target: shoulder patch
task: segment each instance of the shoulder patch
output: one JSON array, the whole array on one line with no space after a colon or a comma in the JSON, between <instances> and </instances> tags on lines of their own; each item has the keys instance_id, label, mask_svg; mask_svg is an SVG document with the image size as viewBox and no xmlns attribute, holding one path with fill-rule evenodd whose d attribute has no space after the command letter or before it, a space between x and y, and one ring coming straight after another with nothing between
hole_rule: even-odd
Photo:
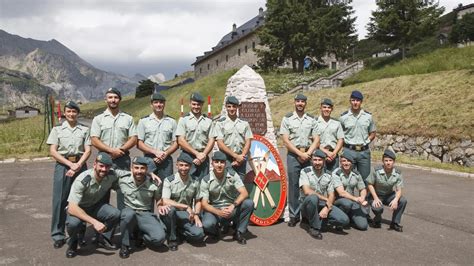
<instances>
[{"instance_id":1,"label":"shoulder patch","mask_svg":"<svg viewBox=\"0 0 474 266\"><path fill-rule=\"evenodd\" d=\"M168 179L171 183L175 178L174 173L173 175L171 175L165 178Z\"/></svg>"},{"instance_id":2,"label":"shoulder patch","mask_svg":"<svg viewBox=\"0 0 474 266\"><path fill-rule=\"evenodd\" d=\"M358 175L360 175L360 172L356 169L353 168L352 171L353 172Z\"/></svg>"},{"instance_id":3,"label":"shoulder patch","mask_svg":"<svg viewBox=\"0 0 474 266\"><path fill-rule=\"evenodd\" d=\"M343 171L341 168L337 168L335 171L336 176L337 175L341 175Z\"/></svg>"},{"instance_id":4,"label":"shoulder patch","mask_svg":"<svg viewBox=\"0 0 474 266\"><path fill-rule=\"evenodd\" d=\"M398 168L394 168L395 173L400 174L403 172Z\"/></svg>"},{"instance_id":5,"label":"shoulder patch","mask_svg":"<svg viewBox=\"0 0 474 266\"><path fill-rule=\"evenodd\" d=\"M205 176L201 179L204 180L202 181L209 182L210 178L210 175L209 174Z\"/></svg>"},{"instance_id":6,"label":"shoulder patch","mask_svg":"<svg viewBox=\"0 0 474 266\"><path fill-rule=\"evenodd\" d=\"M349 111L346 111L344 112L339 116L343 116L346 115Z\"/></svg>"},{"instance_id":7,"label":"shoulder patch","mask_svg":"<svg viewBox=\"0 0 474 266\"><path fill-rule=\"evenodd\" d=\"M383 166L377 166L376 168L375 166L375 171L378 171L383 170Z\"/></svg>"},{"instance_id":8,"label":"shoulder patch","mask_svg":"<svg viewBox=\"0 0 474 266\"><path fill-rule=\"evenodd\" d=\"M192 115L189 113L190 112L186 113L183 117L186 117Z\"/></svg>"},{"instance_id":9,"label":"shoulder patch","mask_svg":"<svg viewBox=\"0 0 474 266\"><path fill-rule=\"evenodd\" d=\"M309 117L314 119L315 117L312 115L308 113L306 113L307 117L308 115Z\"/></svg>"},{"instance_id":10,"label":"shoulder patch","mask_svg":"<svg viewBox=\"0 0 474 266\"><path fill-rule=\"evenodd\" d=\"M332 117L330 117L330 119L335 121L340 122L339 119Z\"/></svg>"},{"instance_id":11,"label":"shoulder patch","mask_svg":"<svg viewBox=\"0 0 474 266\"><path fill-rule=\"evenodd\" d=\"M235 171L234 169L230 168L227 169L228 174L231 174L229 175L234 176L236 172Z\"/></svg>"},{"instance_id":12,"label":"shoulder patch","mask_svg":"<svg viewBox=\"0 0 474 266\"><path fill-rule=\"evenodd\" d=\"M167 114L164 116L172 119L176 119L175 118Z\"/></svg>"},{"instance_id":13,"label":"shoulder patch","mask_svg":"<svg viewBox=\"0 0 474 266\"><path fill-rule=\"evenodd\" d=\"M364 109L364 112L371 115L371 113Z\"/></svg>"},{"instance_id":14,"label":"shoulder patch","mask_svg":"<svg viewBox=\"0 0 474 266\"><path fill-rule=\"evenodd\" d=\"M149 115L147 115L142 117L141 116L140 120L143 119L145 119L149 117Z\"/></svg>"},{"instance_id":15,"label":"shoulder patch","mask_svg":"<svg viewBox=\"0 0 474 266\"><path fill-rule=\"evenodd\" d=\"M85 186L87 186L90 182L92 178L90 175L88 175L80 182Z\"/></svg>"},{"instance_id":16,"label":"shoulder patch","mask_svg":"<svg viewBox=\"0 0 474 266\"><path fill-rule=\"evenodd\" d=\"M207 118L208 117L207 114L203 114L205 113L201 114L202 116Z\"/></svg>"},{"instance_id":17,"label":"shoulder patch","mask_svg":"<svg viewBox=\"0 0 474 266\"><path fill-rule=\"evenodd\" d=\"M289 112L291 113L288 113L284 116L288 118L292 116L293 114L293 112Z\"/></svg>"},{"instance_id":18,"label":"shoulder patch","mask_svg":"<svg viewBox=\"0 0 474 266\"><path fill-rule=\"evenodd\" d=\"M306 173L310 173L312 171L311 167L307 167L303 169Z\"/></svg>"},{"instance_id":19,"label":"shoulder patch","mask_svg":"<svg viewBox=\"0 0 474 266\"><path fill-rule=\"evenodd\" d=\"M217 121L222 122L226 120L226 117L223 116L223 117L218 118Z\"/></svg>"}]
</instances>

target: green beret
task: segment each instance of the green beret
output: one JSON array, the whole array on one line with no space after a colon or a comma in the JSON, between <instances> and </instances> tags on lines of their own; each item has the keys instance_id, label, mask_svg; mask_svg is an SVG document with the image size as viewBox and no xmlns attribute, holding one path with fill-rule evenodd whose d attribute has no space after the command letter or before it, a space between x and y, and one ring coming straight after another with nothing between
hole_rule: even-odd
<instances>
[{"instance_id":1,"label":"green beret","mask_svg":"<svg viewBox=\"0 0 474 266\"><path fill-rule=\"evenodd\" d=\"M113 87L109 88L106 92L106 94L111 93L115 94L119 97L120 101L122 99L121 94L121 92L116 88Z\"/></svg>"},{"instance_id":2,"label":"green beret","mask_svg":"<svg viewBox=\"0 0 474 266\"><path fill-rule=\"evenodd\" d=\"M307 99L307 97L305 95L301 94L297 94L294 98L294 100L302 100L306 101Z\"/></svg>"},{"instance_id":3,"label":"green beret","mask_svg":"<svg viewBox=\"0 0 474 266\"><path fill-rule=\"evenodd\" d=\"M362 101L363 99L363 95L360 91L356 90L355 90L351 92L351 94L350 98L358 99Z\"/></svg>"},{"instance_id":4,"label":"green beret","mask_svg":"<svg viewBox=\"0 0 474 266\"><path fill-rule=\"evenodd\" d=\"M324 98L321 102L321 105L327 105L332 107L333 105L333 104L332 100L328 98Z\"/></svg>"},{"instance_id":5,"label":"green beret","mask_svg":"<svg viewBox=\"0 0 474 266\"><path fill-rule=\"evenodd\" d=\"M347 151L345 149L341 155L341 157L345 158L352 163L355 163L355 158Z\"/></svg>"},{"instance_id":6,"label":"green beret","mask_svg":"<svg viewBox=\"0 0 474 266\"><path fill-rule=\"evenodd\" d=\"M96 158L96 161L106 165L111 166L113 163L111 156L107 153L103 152L99 152Z\"/></svg>"},{"instance_id":7,"label":"green beret","mask_svg":"<svg viewBox=\"0 0 474 266\"><path fill-rule=\"evenodd\" d=\"M132 161L132 165L133 164L143 165L148 167L149 161L146 157L140 156L135 157Z\"/></svg>"},{"instance_id":8,"label":"green beret","mask_svg":"<svg viewBox=\"0 0 474 266\"><path fill-rule=\"evenodd\" d=\"M216 151L216 153L215 151L212 157L212 160L224 161L228 158L227 157L224 153L220 151Z\"/></svg>"},{"instance_id":9,"label":"green beret","mask_svg":"<svg viewBox=\"0 0 474 266\"><path fill-rule=\"evenodd\" d=\"M177 161L185 162L186 163L191 164L193 163L193 159L189 154L182 152L180 152L182 153L178 156Z\"/></svg>"},{"instance_id":10,"label":"green beret","mask_svg":"<svg viewBox=\"0 0 474 266\"><path fill-rule=\"evenodd\" d=\"M229 104L239 105L240 103L238 99L234 96L229 96L226 98L226 102L224 103Z\"/></svg>"},{"instance_id":11,"label":"green beret","mask_svg":"<svg viewBox=\"0 0 474 266\"><path fill-rule=\"evenodd\" d=\"M396 159L396 155L395 154L392 150L388 149L386 149L383 154L383 157L387 157L392 159L394 160Z\"/></svg>"},{"instance_id":12,"label":"green beret","mask_svg":"<svg viewBox=\"0 0 474 266\"><path fill-rule=\"evenodd\" d=\"M190 97L190 100L193 101L199 102L202 103L204 102L204 99L202 95L198 92L193 92Z\"/></svg>"},{"instance_id":13,"label":"green beret","mask_svg":"<svg viewBox=\"0 0 474 266\"><path fill-rule=\"evenodd\" d=\"M323 159L327 158L326 157L326 154L321 150L319 149L317 149L313 152L312 156L315 157L319 157Z\"/></svg>"},{"instance_id":14,"label":"green beret","mask_svg":"<svg viewBox=\"0 0 474 266\"><path fill-rule=\"evenodd\" d=\"M66 107L68 108L78 110L76 111L80 112L80 108L78 104L73 101L68 101L65 105L64 107L66 108Z\"/></svg>"},{"instance_id":15,"label":"green beret","mask_svg":"<svg viewBox=\"0 0 474 266\"><path fill-rule=\"evenodd\" d=\"M158 93L153 93L151 97L151 101L157 100L160 101L166 101L166 99L162 94Z\"/></svg>"}]
</instances>

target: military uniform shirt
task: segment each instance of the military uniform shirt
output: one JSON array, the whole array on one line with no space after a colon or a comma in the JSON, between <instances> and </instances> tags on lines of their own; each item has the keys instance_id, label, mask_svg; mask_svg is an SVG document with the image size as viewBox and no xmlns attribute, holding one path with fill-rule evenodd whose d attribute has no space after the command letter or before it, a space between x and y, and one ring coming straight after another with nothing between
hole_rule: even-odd
<instances>
[{"instance_id":1,"label":"military uniform shirt","mask_svg":"<svg viewBox=\"0 0 474 266\"><path fill-rule=\"evenodd\" d=\"M317 132L320 137L320 146L325 148L329 145L332 149L336 149L337 141L344 138L344 133L340 122L334 119L330 118L327 123L320 115L316 121L317 127Z\"/></svg>"},{"instance_id":2,"label":"military uniform shirt","mask_svg":"<svg viewBox=\"0 0 474 266\"><path fill-rule=\"evenodd\" d=\"M370 143L369 136L370 133L376 131L376 126L372 116L372 114L362 109L359 113L357 117L349 110L341 114L340 120L344 133L344 141L346 144L357 145L365 145Z\"/></svg>"},{"instance_id":3,"label":"military uniform shirt","mask_svg":"<svg viewBox=\"0 0 474 266\"><path fill-rule=\"evenodd\" d=\"M91 145L90 137L89 132L89 128L79 123L73 128L70 127L68 122L66 121L59 125L53 128L47 140L47 144L54 145L58 145L57 152L63 156L68 157L66 156L82 155L84 152L84 145Z\"/></svg>"},{"instance_id":4,"label":"military uniform shirt","mask_svg":"<svg viewBox=\"0 0 474 266\"><path fill-rule=\"evenodd\" d=\"M234 202L241 193L237 190L244 186L244 185L240 177L236 172L231 169L226 169L223 177L221 181L215 177L214 171L211 171L210 174L204 177L201 182L200 189L200 193L199 197L204 200L208 200L211 205L217 208L228 206Z\"/></svg>"},{"instance_id":5,"label":"military uniform shirt","mask_svg":"<svg viewBox=\"0 0 474 266\"><path fill-rule=\"evenodd\" d=\"M131 172L128 172L128 174L118 180L120 189L124 195L124 202L125 206L135 210L140 210L151 211L151 206L153 206L154 200L158 200L161 199L161 194L160 189L150 178L146 176L144 182L140 185L138 187Z\"/></svg>"},{"instance_id":6,"label":"military uniform shirt","mask_svg":"<svg viewBox=\"0 0 474 266\"><path fill-rule=\"evenodd\" d=\"M213 137L212 124L212 120L203 115L198 118L195 117L192 113L188 113L187 115L181 118L178 123L176 131L176 136L183 136L190 145L196 150L200 152L204 150L207 145L209 138Z\"/></svg>"},{"instance_id":7,"label":"military uniform shirt","mask_svg":"<svg viewBox=\"0 0 474 266\"><path fill-rule=\"evenodd\" d=\"M168 116L164 116L161 120L157 118L155 114L153 113L148 116L141 119L140 120L137 127L138 139L144 141L144 143L153 149L163 151L167 150L176 139L175 134L176 129L177 125L176 121L172 118Z\"/></svg>"},{"instance_id":8,"label":"military uniform shirt","mask_svg":"<svg viewBox=\"0 0 474 266\"><path fill-rule=\"evenodd\" d=\"M105 144L112 148L120 148L123 144L127 142L128 138L137 135L135 126L133 121L133 117L121 111L114 117L107 108L103 113L98 115L93 119L91 127L91 137L97 137Z\"/></svg>"},{"instance_id":9,"label":"military uniform shirt","mask_svg":"<svg viewBox=\"0 0 474 266\"><path fill-rule=\"evenodd\" d=\"M333 180L330 174L326 172L322 172L321 176L318 177L312 166L309 166L302 169L300 173L299 185L301 189L300 192L300 199L304 199L305 195L302 189L302 185L307 185L313 190L321 195L327 197L330 193L334 192L335 188L336 188L342 185L339 180Z\"/></svg>"},{"instance_id":10,"label":"military uniform shirt","mask_svg":"<svg viewBox=\"0 0 474 266\"><path fill-rule=\"evenodd\" d=\"M336 168L338 169L334 170L332 174L333 180L339 180L336 182L340 182L343 186L345 191L354 196L355 196L356 191L359 191L365 188L366 188L365 184L360 174L352 170L349 174L349 176L346 176L341 168Z\"/></svg>"},{"instance_id":11,"label":"military uniform shirt","mask_svg":"<svg viewBox=\"0 0 474 266\"><path fill-rule=\"evenodd\" d=\"M91 207L102 199L107 193L111 188L117 189L118 187L117 181L119 177L121 177L127 174L126 171L121 170L109 171L108 175L104 177L100 183L98 183L95 177L93 167L81 173L74 181L72 185L68 200L69 203L75 203L84 208Z\"/></svg>"},{"instance_id":12,"label":"military uniform shirt","mask_svg":"<svg viewBox=\"0 0 474 266\"><path fill-rule=\"evenodd\" d=\"M215 136L217 140L223 140L225 145L237 154L241 153L245 143L246 139L251 139L253 136L250 126L248 122L237 118L233 121L227 116L220 118L215 127Z\"/></svg>"},{"instance_id":13,"label":"military uniform shirt","mask_svg":"<svg viewBox=\"0 0 474 266\"><path fill-rule=\"evenodd\" d=\"M378 196L383 196L388 195L394 191L403 188L403 178L400 170L394 168L391 175L387 176L383 168L384 167L378 167L368 176L367 180L368 184L373 185Z\"/></svg>"},{"instance_id":14,"label":"military uniform shirt","mask_svg":"<svg viewBox=\"0 0 474 266\"><path fill-rule=\"evenodd\" d=\"M307 149L312 144L312 140L310 138L317 135L316 125L316 121L313 117L306 113L300 118L295 111L286 115L283 119L281 123L280 131L280 135L288 135L290 142L298 148L302 147Z\"/></svg>"},{"instance_id":15,"label":"military uniform shirt","mask_svg":"<svg viewBox=\"0 0 474 266\"><path fill-rule=\"evenodd\" d=\"M184 183L179 174L180 173L175 173L175 174L165 179L163 185L163 193L162 197L165 199L169 199L173 200L178 203L185 204L191 206L194 199L198 199L199 190L200 188L200 184L199 180L193 178L189 175L186 183Z\"/></svg>"}]
</instances>

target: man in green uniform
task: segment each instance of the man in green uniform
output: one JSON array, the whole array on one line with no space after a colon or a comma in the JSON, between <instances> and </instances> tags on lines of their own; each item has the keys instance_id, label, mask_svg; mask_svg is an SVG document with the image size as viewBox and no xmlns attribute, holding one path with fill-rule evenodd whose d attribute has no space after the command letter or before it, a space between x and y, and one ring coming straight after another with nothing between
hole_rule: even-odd
<instances>
[{"instance_id":1,"label":"man in green uniform","mask_svg":"<svg viewBox=\"0 0 474 266\"><path fill-rule=\"evenodd\" d=\"M100 151L108 153L113 159L113 169L130 170L130 161L129 150L135 146L137 138L136 129L133 121L133 117L123 112L118 108L121 100L121 94L119 90L115 88L111 88L106 91L105 98L108 107L103 113L96 116L93 120L91 126L91 142L94 147ZM123 196L120 191L117 191L117 206L119 209L123 209ZM108 202L108 198L104 200Z\"/></svg>"},{"instance_id":2,"label":"man in green uniform","mask_svg":"<svg viewBox=\"0 0 474 266\"><path fill-rule=\"evenodd\" d=\"M66 221L67 230L70 237L68 244L69 246L65 256L69 258L75 257L78 243L77 234L83 222L91 224L96 232L102 233L103 238L100 238L98 243L107 249L115 249L111 242L112 230L118 222L120 218L120 211L102 200L112 187L117 187L117 182L118 176L110 169L113 163L111 156L101 151L96 158L92 168L82 172L74 181L68 199L68 215Z\"/></svg>"},{"instance_id":3,"label":"man in green uniform","mask_svg":"<svg viewBox=\"0 0 474 266\"><path fill-rule=\"evenodd\" d=\"M166 236L164 227L159 218L153 211L152 206L159 203L161 196L161 184L158 184L146 175L149 169L148 164L154 163L148 160L151 158L141 157L137 157L132 161L131 172L126 172L118 181L119 186L124 195L125 208L121 210L120 230L121 232L121 249L118 255L122 258L128 258L130 254L130 234L137 226L146 244L153 247L158 247L164 243ZM159 213L165 213L168 208L161 206L157 208Z\"/></svg>"},{"instance_id":4,"label":"man in green uniform","mask_svg":"<svg viewBox=\"0 0 474 266\"><path fill-rule=\"evenodd\" d=\"M307 219L308 219L310 227L308 232L314 239L322 239L321 229L323 223L329 222L339 228L341 228L349 224L349 218L344 212L337 207L333 205L335 198L335 188L343 185L336 180L333 180L330 174L324 171L324 162L326 158L326 154L318 149L312 154L312 165L301 170L301 174L299 184L301 188L302 212L302 216Z\"/></svg>"},{"instance_id":5,"label":"man in green uniform","mask_svg":"<svg viewBox=\"0 0 474 266\"><path fill-rule=\"evenodd\" d=\"M219 150L225 153L227 157L227 162L241 177L243 179L246 173L247 155L249 151L251 142L253 135L251 131L249 123L240 119L236 114L240 104L238 100L235 96L228 96L226 99L225 106L227 115L220 118L215 127L215 136Z\"/></svg>"},{"instance_id":6,"label":"man in green uniform","mask_svg":"<svg viewBox=\"0 0 474 266\"><path fill-rule=\"evenodd\" d=\"M343 146L344 140L344 133L340 122L335 119L331 117L331 115L333 108L333 103L331 99L326 98L321 101L320 110L321 114L317 120L317 128L318 134L320 138L320 149L327 155L325 165L325 169L332 172L335 169L339 167L339 159L338 155Z\"/></svg>"},{"instance_id":7,"label":"man in green uniform","mask_svg":"<svg viewBox=\"0 0 474 266\"><path fill-rule=\"evenodd\" d=\"M347 151L355 160L354 166L361 175L365 182L370 173L371 165L371 154L369 145L374 139L376 135L376 128L375 123L371 114L361 108L363 97L362 92L355 90L351 92L350 100L351 108L347 111L341 114L340 120L344 133L344 146Z\"/></svg>"},{"instance_id":8,"label":"man in green uniform","mask_svg":"<svg viewBox=\"0 0 474 266\"><path fill-rule=\"evenodd\" d=\"M163 204L170 207L170 211L162 217L167 227L169 234L169 245L170 250L175 251L178 249L177 230L190 242L201 242L204 238L204 233L199 215L201 211L201 203L198 197L199 193L200 184L199 180L192 178L189 174L193 159L187 153L181 153L177 159L176 167L178 172L166 178L163 187Z\"/></svg>"},{"instance_id":9,"label":"man in green uniform","mask_svg":"<svg viewBox=\"0 0 474 266\"><path fill-rule=\"evenodd\" d=\"M176 131L176 135L180 148L187 153L193 158L193 167L191 171L191 176L196 177L200 180L209 173L209 162L208 155L212 150L214 143L212 124L212 120L206 117L202 112L202 107L205 99L197 92L191 93L190 102L191 113L190 112L179 120Z\"/></svg>"},{"instance_id":10,"label":"man in green uniform","mask_svg":"<svg viewBox=\"0 0 474 266\"><path fill-rule=\"evenodd\" d=\"M50 155L56 160L53 184L52 211L51 232L51 236L54 242L54 248L61 248L65 243L65 228L67 199L74 179L81 173L87 169L86 162L91 153L90 144L89 128L77 122L77 119L81 109L74 101L70 101L65 104L64 109L65 122L53 128L46 142L50 145Z\"/></svg>"},{"instance_id":11,"label":"man in green uniform","mask_svg":"<svg viewBox=\"0 0 474 266\"><path fill-rule=\"evenodd\" d=\"M310 166L310 161L311 155L319 143L319 138L317 134L317 128L316 121L312 115L305 113L305 109L307 102L307 97L301 94L297 94L294 99L295 111L287 114L283 119L281 123L280 132L283 142L288 151L287 158L288 186L288 195L289 221L288 226L293 227L300 221L300 211L301 205L299 199L299 181L301 169Z\"/></svg>"},{"instance_id":12,"label":"man in green uniform","mask_svg":"<svg viewBox=\"0 0 474 266\"><path fill-rule=\"evenodd\" d=\"M355 228L364 231L368 229L367 215L369 206L366 200L367 193L366 186L361 176L357 171L353 169L352 165L354 162L354 158L348 153L343 153L341 156L341 166L332 173L333 180L337 180L336 182L343 185L335 188L337 194L337 198L334 204L336 206L346 213L352 221Z\"/></svg>"},{"instance_id":13,"label":"man in green uniform","mask_svg":"<svg viewBox=\"0 0 474 266\"><path fill-rule=\"evenodd\" d=\"M243 234L246 233L251 214L253 213L253 204L252 200L248 198L248 193L239 175L231 168L226 168L226 155L220 151L216 151L212 158L212 162L213 170L205 177L201 180L200 193L202 207L204 211L202 220L203 228L206 233L214 236L218 239L220 235L220 225L229 224L232 220L236 229L233 238L240 244L246 244L246 240Z\"/></svg>"},{"instance_id":14,"label":"man in green uniform","mask_svg":"<svg viewBox=\"0 0 474 266\"><path fill-rule=\"evenodd\" d=\"M393 212L392 216L392 220L389 228L398 232L402 232L403 228L400 224L402 216L407 204L407 200L402 195L403 181L402 172L394 167L396 157L393 151L386 149L384 152L382 161L384 166L375 169L367 179L368 185L368 189L370 193L369 202L375 215L373 222L373 228L381 228L381 222L383 210L383 205L389 206Z\"/></svg>"},{"instance_id":15,"label":"man in green uniform","mask_svg":"<svg viewBox=\"0 0 474 266\"><path fill-rule=\"evenodd\" d=\"M155 174L159 176L163 181L165 177L173 175L173 159L171 155L175 152L178 147L176 140L175 133L177 124L173 118L164 114L166 99L162 94L154 93L151 97L151 106L153 113L145 117L140 120L137 127L138 137L138 147L144 154L144 155L153 159L156 165Z\"/></svg>"}]
</instances>

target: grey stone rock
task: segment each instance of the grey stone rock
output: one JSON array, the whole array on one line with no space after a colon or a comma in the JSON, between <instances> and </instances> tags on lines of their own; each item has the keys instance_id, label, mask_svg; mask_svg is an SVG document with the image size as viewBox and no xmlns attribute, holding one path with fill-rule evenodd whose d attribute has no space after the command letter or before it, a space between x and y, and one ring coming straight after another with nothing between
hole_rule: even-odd
<instances>
[{"instance_id":1,"label":"grey stone rock","mask_svg":"<svg viewBox=\"0 0 474 266\"><path fill-rule=\"evenodd\" d=\"M470 167L474 167L474 156L468 156L470 157L466 157L464 161L463 161L465 166Z\"/></svg>"},{"instance_id":2,"label":"grey stone rock","mask_svg":"<svg viewBox=\"0 0 474 266\"><path fill-rule=\"evenodd\" d=\"M423 151L422 155L420 156L424 159L428 159L429 155L430 154L426 151Z\"/></svg>"},{"instance_id":3,"label":"grey stone rock","mask_svg":"<svg viewBox=\"0 0 474 266\"><path fill-rule=\"evenodd\" d=\"M437 162L441 162L441 160L437 157L430 154L428 157L428 161L429 160Z\"/></svg>"},{"instance_id":4,"label":"grey stone rock","mask_svg":"<svg viewBox=\"0 0 474 266\"><path fill-rule=\"evenodd\" d=\"M464 152L466 156L470 156L474 155L474 148L467 148Z\"/></svg>"},{"instance_id":5,"label":"grey stone rock","mask_svg":"<svg viewBox=\"0 0 474 266\"><path fill-rule=\"evenodd\" d=\"M442 157L442 162L451 162L452 160L451 155L450 157L448 153L445 153Z\"/></svg>"},{"instance_id":6,"label":"grey stone rock","mask_svg":"<svg viewBox=\"0 0 474 266\"><path fill-rule=\"evenodd\" d=\"M426 142L421 145L422 148L426 150L430 148L431 144L429 141Z\"/></svg>"},{"instance_id":7,"label":"grey stone rock","mask_svg":"<svg viewBox=\"0 0 474 266\"><path fill-rule=\"evenodd\" d=\"M463 158L464 154L464 150L460 148L457 148L455 149L449 153L453 161L456 161Z\"/></svg>"},{"instance_id":8,"label":"grey stone rock","mask_svg":"<svg viewBox=\"0 0 474 266\"><path fill-rule=\"evenodd\" d=\"M431 146L436 146L440 144L440 142L439 138L436 137L436 138L431 139L430 144L431 142Z\"/></svg>"},{"instance_id":9,"label":"grey stone rock","mask_svg":"<svg viewBox=\"0 0 474 266\"><path fill-rule=\"evenodd\" d=\"M464 139L462 140L461 141L460 146L463 148L472 147L472 141L469 139Z\"/></svg>"},{"instance_id":10,"label":"grey stone rock","mask_svg":"<svg viewBox=\"0 0 474 266\"><path fill-rule=\"evenodd\" d=\"M408 137L405 143L405 147L407 150L411 150L412 151L416 149L416 143L415 139L410 137L409 139Z\"/></svg>"},{"instance_id":11,"label":"grey stone rock","mask_svg":"<svg viewBox=\"0 0 474 266\"><path fill-rule=\"evenodd\" d=\"M442 155L442 151L443 153L442 147L438 146L434 146L433 148L432 146L432 154L433 154L438 157L441 157Z\"/></svg>"},{"instance_id":12,"label":"grey stone rock","mask_svg":"<svg viewBox=\"0 0 474 266\"><path fill-rule=\"evenodd\" d=\"M403 141L404 140L404 136L396 136L395 141L398 142L398 143Z\"/></svg>"}]
</instances>

